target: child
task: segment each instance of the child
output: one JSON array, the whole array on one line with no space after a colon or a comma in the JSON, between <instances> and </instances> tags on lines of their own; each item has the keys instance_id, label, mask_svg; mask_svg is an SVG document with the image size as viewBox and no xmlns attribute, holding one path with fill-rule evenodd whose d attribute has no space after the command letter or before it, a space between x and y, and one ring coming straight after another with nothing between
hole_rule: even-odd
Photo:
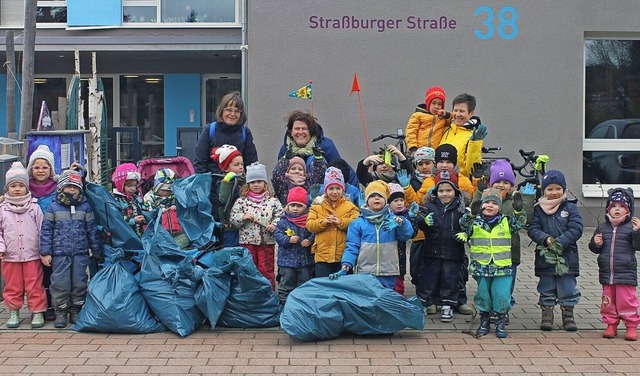
<instances>
[{"instance_id":1,"label":"child","mask_svg":"<svg viewBox=\"0 0 640 376\"><path fill-rule=\"evenodd\" d=\"M125 222L135 231L138 236L141 236L143 232L143 227L146 221L144 216L142 207L143 203L138 194L138 186L141 177L135 165L131 163L125 163L118 166L112 175L112 181L114 186L113 191L113 197L120 205Z\"/></svg>"},{"instance_id":2,"label":"child","mask_svg":"<svg viewBox=\"0 0 640 376\"><path fill-rule=\"evenodd\" d=\"M542 178L541 187L543 194L534 209L534 214L528 229L528 235L538 246L535 252L535 274L539 279L537 288L540 295L539 304L542 310L541 330L548 331L552 330L554 318L553 309L556 304L560 304L562 313L563 330L576 332L577 328L573 313L574 306L579 302L581 294L577 286L577 277L579 273L579 257L577 242L582 235L583 229L582 219L576 205L568 201L566 195L566 181L564 175L556 170L550 170ZM564 262L560 262L557 256L561 256Z\"/></svg>"},{"instance_id":3,"label":"child","mask_svg":"<svg viewBox=\"0 0 640 376\"><path fill-rule=\"evenodd\" d=\"M213 149L211 158L218 163L219 170L224 174L224 178L215 183L219 186L213 191L218 192L218 199L214 201L218 204L217 211L217 217L223 228L221 233L222 237L222 243L224 247L230 247L239 246L239 236L238 229L230 224L230 218L231 209L236 201L240 196L240 188L245 184L244 167L244 162L243 157L239 150L233 145L224 145Z\"/></svg>"},{"instance_id":4,"label":"child","mask_svg":"<svg viewBox=\"0 0 640 376\"><path fill-rule=\"evenodd\" d=\"M88 202L84 196L81 175L75 170L66 170L61 174L56 191L56 201L51 204L45 213L41 231L40 244L40 253L42 257L42 263L46 266L52 266L53 270L50 287L54 308L56 312L54 328L66 328L68 321L75 323L78 314L84 304L87 291L87 268L91 257L100 260L102 256L93 213Z\"/></svg>"},{"instance_id":5,"label":"child","mask_svg":"<svg viewBox=\"0 0 640 376\"><path fill-rule=\"evenodd\" d=\"M308 215L307 191L301 187L294 187L289 191L284 215L278 222L274 234L278 247L278 296L281 304L284 305L289 294L294 289L313 277L315 268L311 247L314 241L315 236L305 227Z\"/></svg>"},{"instance_id":6,"label":"child","mask_svg":"<svg viewBox=\"0 0 640 376\"><path fill-rule=\"evenodd\" d=\"M417 228L409 217L409 213L405 203L404 192L401 186L395 183L388 183L390 194L388 201L387 202L389 206L389 210L393 215L401 216L411 224L414 231L412 235L415 235ZM398 241L397 243L399 259L400 274L393 289L400 294L404 295L405 288L404 277L406 274L407 255L406 254L406 241Z\"/></svg>"},{"instance_id":7,"label":"child","mask_svg":"<svg viewBox=\"0 0 640 376\"><path fill-rule=\"evenodd\" d=\"M273 190L269 184L265 165L256 162L247 167L246 178L246 184L240 189L240 197L234 204L231 211L230 223L239 229L239 241L241 246L247 248L251 253L255 264L261 273L271 284L275 291L275 270L274 266L275 258L274 248L275 240L273 236L277 223L283 212L283 207L274 195Z\"/></svg>"},{"instance_id":8,"label":"child","mask_svg":"<svg viewBox=\"0 0 640 376\"><path fill-rule=\"evenodd\" d=\"M4 303L9 310L9 319L6 324L6 328L17 328L20 322L19 311L24 303L24 296L26 293L28 309L32 314L31 328L40 328L44 326L44 313L47 308L47 302L45 290L43 286L43 271L40 259L40 229L43 217L42 211L28 190L29 180L27 171L20 162L14 162L6 174L5 199L0 208L0 260L2 260L2 274L5 278L5 285L3 293Z\"/></svg>"},{"instance_id":9,"label":"child","mask_svg":"<svg viewBox=\"0 0 640 376\"><path fill-rule=\"evenodd\" d=\"M417 294L424 306L427 314L437 311L435 297L439 297L442 306L441 315L441 322L453 322L453 310L458 304L459 299L460 271L465 264L465 246L454 236L462 230L459 222L465 211L465 205L461 193L457 187L458 179L457 173L449 169L445 170L438 170L435 177L435 185L430 195L425 197L426 217L422 220L417 221L418 227L424 232L425 236L420 252L421 258L421 267L418 273L418 283Z\"/></svg>"},{"instance_id":10,"label":"child","mask_svg":"<svg viewBox=\"0 0 640 376\"><path fill-rule=\"evenodd\" d=\"M290 159L283 157L279 160L272 174L272 181L276 196L284 206L286 205L287 197L289 190L295 187L302 187L308 191L311 186L322 183L327 165L321 154L313 157L310 167L310 171L307 171L307 167L304 160L300 156L295 156Z\"/></svg>"},{"instance_id":11,"label":"child","mask_svg":"<svg viewBox=\"0 0 640 376\"><path fill-rule=\"evenodd\" d=\"M346 244L346 233L350 223L357 218L359 213L358 209L354 204L344 197L344 188L345 182L342 172L333 166L326 170L324 181L324 194L316 198L310 210L306 225L307 229L316 235L315 241L312 247L315 263L315 277L326 277L340 269L340 264Z\"/></svg>"},{"instance_id":12,"label":"child","mask_svg":"<svg viewBox=\"0 0 640 376\"><path fill-rule=\"evenodd\" d=\"M351 174L353 170L350 166L344 159L339 158L333 160L329 163L328 167L334 167L340 169L343 174L344 179L345 183L345 196L357 207L361 206L360 199L361 193L360 188L350 183ZM324 177L324 171L322 175ZM321 191L325 191L322 188Z\"/></svg>"},{"instance_id":13,"label":"child","mask_svg":"<svg viewBox=\"0 0 640 376\"><path fill-rule=\"evenodd\" d=\"M609 190L606 211L606 220L597 227L589 244L589 249L598 255L599 280L603 288L601 309L602 321L608 326L603 334L604 338L616 338L618 324L622 320L626 327L625 341L637 341L637 328L640 318L638 311L639 303L636 295L637 277L637 262L635 254L640 248L640 221L639 217L633 217L634 197L632 188L618 188Z\"/></svg>"},{"instance_id":14,"label":"child","mask_svg":"<svg viewBox=\"0 0 640 376\"><path fill-rule=\"evenodd\" d=\"M385 150L382 152L382 156L377 154L369 156L358 163L356 170L357 177L360 183L365 186L375 180L381 180L387 183L392 182L399 182L396 178L396 171L405 170L409 177L413 172L413 167L411 162L398 148L393 145L387 145ZM398 163L397 167L392 159L397 159Z\"/></svg>"},{"instance_id":15,"label":"child","mask_svg":"<svg viewBox=\"0 0 640 376\"><path fill-rule=\"evenodd\" d=\"M169 168L162 168L157 170L154 176L154 184L152 189L144 195L143 204L144 202L144 210L152 212L159 208L162 212L161 221L162 226L171 234L176 242L181 248L185 248L189 246L190 241L183 230L177 216L176 199L173 193L173 185L176 178L175 172Z\"/></svg>"},{"instance_id":16,"label":"child","mask_svg":"<svg viewBox=\"0 0 640 376\"><path fill-rule=\"evenodd\" d=\"M527 219L522 211L523 204L519 192L515 193L513 199L513 209L515 216L506 216L501 213L502 200L500 191L494 188L487 188L482 195L481 201L477 201L472 204L471 213L465 213L460 222L462 228L466 233L458 233L457 239L465 240L468 238L470 246L470 260L469 271L478 284L477 291L474 297L474 303L480 312L480 325L476 332L478 336L486 335L490 330L490 316L492 312L496 312L496 338L506 338L507 334L505 327L506 313L511 309L510 298L510 291L512 275L511 260L511 234L524 227Z\"/></svg>"},{"instance_id":17,"label":"child","mask_svg":"<svg viewBox=\"0 0 640 376\"><path fill-rule=\"evenodd\" d=\"M488 134L486 126L482 124L479 118L473 115L476 107L476 97L465 93L457 96L453 99L452 121L449 128L443 134L440 144L452 144L457 150L458 164L460 168L459 174L469 178L474 164L481 163L481 152L483 144L483 140Z\"/></svg>"},{"instance_id":18,"label":"child","mask_svg":"<svg viewBox=\"0 0 640 376\"><path fill-rule=\"evenodd\" d=\"M391 194L388 186L384 181L376 180L368 185L365 190L365 205L361 207L361 215L348 227L346 246L342 259L342 270L332 276L334 278L351 270L355 273L374 274L382 285L393 290L400 275L400 270L397 241L407 242L413 234L413 229L408 220L390 213L387 201Z\"/></svg>"},{"instance_id":19,"label":"child","mask_svg":"<svg viewBox=\"0 0 640 376\"><path fill-rule=\"evenodd\" d=\"M440 87L434 86L426 90L425 104L418 104L414 113L410 118L406 126L406 140L409 150L413 153L419 148L426 146L434 148L438 147L445 129L450 123L451 114L445 111L444 107L446 96L444 89Z\"/></svg>"}]
</instances>

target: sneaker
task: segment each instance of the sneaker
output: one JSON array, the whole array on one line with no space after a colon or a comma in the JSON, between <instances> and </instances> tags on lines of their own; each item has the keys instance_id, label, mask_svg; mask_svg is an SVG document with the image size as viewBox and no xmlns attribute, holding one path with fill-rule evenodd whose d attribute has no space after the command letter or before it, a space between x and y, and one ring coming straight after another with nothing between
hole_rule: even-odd
<instances>
[{"instance_id":1,"label":"sneaker","mask_svg":"<svg viewBox=\"0 0 640 376\"><path fill-rule=\"evenodd\" d=\"M473 314L474 311L472 307L466 304L462 304L457 306L456 309L457 312L463 315L469 315Z\"/></svg>"},{"instance_id":2,"label":"sneaker","mask_svg":"<svg viewBox=\"0 0 640 376\"><path fill-rule=\"evenodd\" d=\"M19 310L10 310L10 315L6 325L7 328L16 328L19 326L20 322L19 314Z\"/></svg>"},{"instance_id":3,"label":"sneaker","mask_svg":"<svg viewBox=\"0 0 640 376\"><path fill-rule=\"evenodd\" d=\"M452 322L453 320L453 311L450 306L444 306L442 307L441 316L441 322L446 322L444 323Z\"/></svg>"},{"instance_id":4,"label":"sneaker","mask_svg":"<svg viewBox=\"0 0 640 376\"><path fill-rule=\"evenodd\" d=\"M34 313L32 317L31 324L31 328L34 329L41 328L43 327L45 322L44 315L43 313Z\"/></svg>"},{"instance_id":5,"label":"sneaker","mask_svg":"<svg viewBox=\"0 0 640 376\"><path fill-rule=\"evenodd\" d=\"M437 309L436 305L431 305L429 306L424 308L424 311L425 315L432 315L437 313Z\"/></svg>"}]
</instances>

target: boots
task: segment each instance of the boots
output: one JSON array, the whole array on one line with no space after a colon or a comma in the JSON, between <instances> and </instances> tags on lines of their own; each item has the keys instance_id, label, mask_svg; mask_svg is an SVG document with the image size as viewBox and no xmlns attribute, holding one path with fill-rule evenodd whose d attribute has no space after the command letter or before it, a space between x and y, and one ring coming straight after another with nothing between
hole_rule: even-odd
<instances>
[{"instance_id":1,"label":"boots","mask_svg":"<svg viewBox=\"0 0 640 376\"><path fill-rule=\"evenodd\" d=\"M75 324L77 320L78 315L82 308L82 306L74 305L72 305L69 312L69 321L71 324Z\"/></svg>"},{"instance_id":2,"label":"boots","mask_svg":"<svg viewBox=\"0 0 640 376\"><path fill-rule=\"evenodd\" d=\"M478 336L483 336L489 333L490 329L490 313L488 312L480 312L480 325L476 332L477 337Z\"/></svg>"},{"instance_id":3,"label":"boots","mask_svg":"<svg viewBox=\"0 0 640 376\"><path fill-rule=\"evenodd\" d=\"M44 315L43 313L34 313L32 316L31 324L31 328L34 329L41 328L43 327L45 322Z\"/></svg>"},{"instance_id":4,"label":"boots","mask_svg":"<svg viewBox=\"0 0 640 376\"><path fill-rule=\"evenodd\" d=\"M563 329L566 331L577 331L577 326L575 322L574 317L573 311L574 307L572 306L561 306L562 314L563 325Z\"/></svg>"},{"instance_id":5,"label":"boots","mask_svg":"<svg viewBox=\"0 0 640 376\"><path fill-rule=\"evenodd\" d=\"M6 325L7 328L16 328L19 326L20 322L19 314L19 310L10 310L10 315Z\"/></svg>"},{"instance_id":6,"label":"boots","mask_svg":"<svg viewBox=\"0 0 640 376\"><path fill-rule=\"evenodd\" d=\"M68 316L67 318L68 312L65 310L56 310L56 316L54 324L54 327L60 329L66 328L66 327L68 323Z\"/></svg>"},{"instance_id":7,"label":"boots","mask_svg":"<svg viewBox=\"0 0 640 376\"><path fill-rule=\"evenodd\" d=\"M508 313L498 313L496 317L496 326L495 333L497 338L505 338L507 337L507 333L505 327L505 322L507 314Z\"/></svg>"},{"instance_id":8,"label":"boots","mask_svg":"<svg viewBox=\"0 0 640 376\"><path fill-rule=\"evenodd\" d=\"M617 323L616 325L612 324L608 324L607 327L603 333L603 338L615 338L617 335Z\"/></svg>"},{"instance_id":9,"label":"boots","mask_svg":"<svg viewBox=\"0 0 640 376\"><path fill-rule=\"evenodd\" d=\"M542 315L540 329L544 331L550 331L553 329L554 315L554 306L547 306L543 305L541 306L542 310Z\"/></svg>"},{"instance_id":10,"label":"boots","mask_svg":"<svg viewBox=\"0 0 640 376\"><path fill-rule=\"evenodd\" d=\"M628 327L626 328L626 332L624 338L625 340L630 341L636 341L638 340L637 327L633 326L634 327Z\"/></svg>"}]
</instances>

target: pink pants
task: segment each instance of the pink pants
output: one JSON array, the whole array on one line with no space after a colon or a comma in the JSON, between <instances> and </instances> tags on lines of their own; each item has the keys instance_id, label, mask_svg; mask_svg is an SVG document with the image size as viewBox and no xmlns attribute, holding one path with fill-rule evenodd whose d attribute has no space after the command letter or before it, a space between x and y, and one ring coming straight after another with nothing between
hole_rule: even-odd
<instances>
[{"instance_id":1,"label":"pink pants","mask_svg":"<svg viewBox=\"0 0 640 376\"><path fill-rule=\"evenodd\" d=\"M43 286L43 269L40 259L26 262L2 262L2 274L6 280L3 295L5 306L11 310L19 310L24 304L24 296L26 291L28 310L33 313L45 312L47 308L47 301L44 287Z\"/></svg>"},{"instance_id":2,"label":"pink pants","mask_svg":"<svg viewBox=\"0 0 640 376\"><path fill-rule=\"evenodd\" d=\"M275 292L275 245L271 244L254 245L250 244L241 244L241 246L247 248L250 252L253 258L254 263L263 276L271 283L272 288Z\"/></svg>"},{"instance_id":3,"label":"pink pants","mask_svg":"<svg viewBox=\"0 0 640 376\"><path fill-rule=\"evenodd\" d=\"M397 292L402 295L404 295L405 288L404 277L402 276L398 276L396 282L396 283L393 289Z\"/></svg>"},{"instance_id":4,"label":"pink pants","mask_svg":"<svg viewBox=\"0 0 640 376\"><path fill-rule=\"evenodd\" d=\"M640 322L640 316L638 313L639 302L636 293L636 287L631 285L612 285L608 284L603 286L602 302L601 307L602 323L609 325L618 325L621 319L627 327L637 327Z\"/></svg>"}]
</instances>

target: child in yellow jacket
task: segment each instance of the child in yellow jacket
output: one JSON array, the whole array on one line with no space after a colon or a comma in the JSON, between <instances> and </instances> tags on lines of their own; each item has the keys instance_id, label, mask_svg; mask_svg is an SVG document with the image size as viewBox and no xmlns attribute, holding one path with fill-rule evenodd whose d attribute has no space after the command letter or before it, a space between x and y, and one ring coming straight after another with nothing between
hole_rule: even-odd
<instances>
[{"instance_id":1,"label":"child in yellow jacket","mask_svg":"<svg viewBox=\"0 0 640 376\"><path fill-rule=\"evenodd\" d=\"M406 139L407 145L412 154L419 148L427 146L428 147L437 148L440 144L444 132L450 123L450 114L444 110L446 95L445 91L441 87L433 86L426 91L425 103L417 105L415 111L410 118L406 126Z\"/></svg>"}]
</instances>

